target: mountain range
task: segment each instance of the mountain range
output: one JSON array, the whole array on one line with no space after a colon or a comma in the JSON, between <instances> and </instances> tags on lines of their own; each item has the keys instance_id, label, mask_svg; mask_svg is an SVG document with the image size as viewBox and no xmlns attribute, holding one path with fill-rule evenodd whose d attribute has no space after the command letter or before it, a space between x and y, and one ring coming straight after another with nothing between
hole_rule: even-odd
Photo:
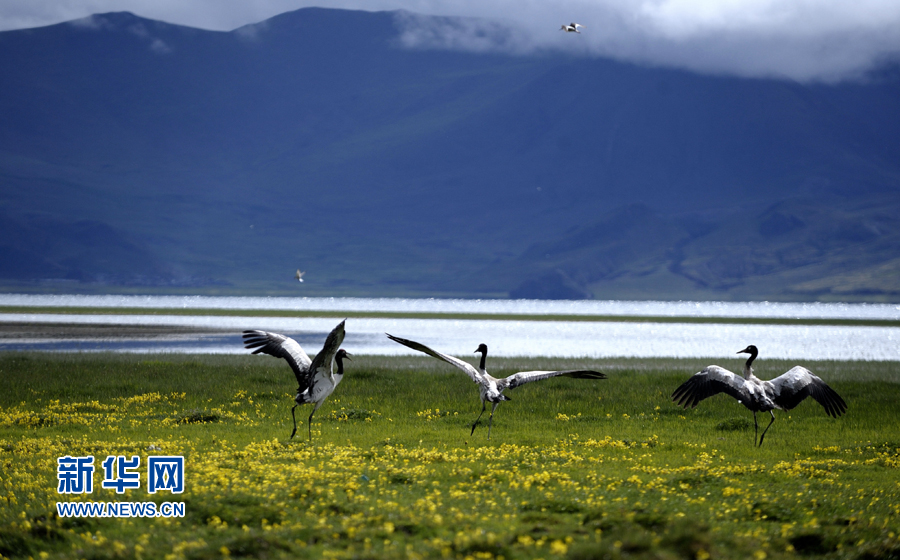
<instances>
[{"instance_id":1,"label":"mountain range","mask_svg":"<svg viewBox=\"0 0 900 560\"><path fill-rule=\"evenodd\" d=\"M0 290L21 291L575 298L900 301L900 68L888 65L860 81L829 84L711 75L550 51L526 54L411 48L401 40L405 25L430 21L403 13L306 8L228 32L201 30L150 20L128 13L110 13L48 27L0 32ZM307 271L302 284L293 279L296 268Z\"/></svg>"}]
</instances>

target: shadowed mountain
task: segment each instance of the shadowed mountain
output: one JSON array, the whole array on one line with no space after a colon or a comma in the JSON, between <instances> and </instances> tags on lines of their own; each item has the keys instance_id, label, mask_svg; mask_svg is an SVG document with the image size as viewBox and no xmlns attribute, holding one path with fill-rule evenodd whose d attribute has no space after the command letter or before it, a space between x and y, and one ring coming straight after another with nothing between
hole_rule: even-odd
<instances>
[{"instance_id":1,"label":"shadowed mountain","mask_svg":"<svg viewBox=\"0 0 900 560\"><path fill-rule=\"evenodd\" d=\"M663 292L679 298L754 299L762 292L772 299L895 299L900 297L900 220L900 201L891 195L878 198L829 196L824 199L797 199L781 202L764 209L729 213L723 216L702 215L666 217L641 204L620 208L594 223L576 228L551 243L537 244L512 261L491 272L512 279L531 276L510 294L522 298L577 299L591 293L611 298L636 298L646 293ZM566 289L558 288L561 277L565 280Z\"/></svg>"},{"instance_id":2,"label":"shadowed mountain","mask_svg":"<svg viewBox=\"0 0 900 560\"><path fill-rule=\"evenodd\" d=\"M169 287L207 285L209 291L299 293L293 270L308 270L301 294L331 294L669 298L895 298L899 290L894 239L900 189L900 79L888 69L867 83L827 85L710 76L551 53L527 56L407 49L397 38L406 19L388 11L375 13L309 8L225 33L186 28L116 12L45 28L0 32L0 213L22 233L52 222L46 233L64 239L86 222L109 233L89 242L29 242L16 235L0 239L0 283L14 290L54 278L74 278L84 291L99 282ZM112 259L122 266L96 256L117 251L134 257Z\"/></svg>"},{"instance_id":3,"label":"shadowed mountain","mask_svg":"<svg viewBox=\"0 0 900 560\"><path fill-rule=\"evenodd\" d=\"M41 215L12 218L0 213L0 257L4 272L15 278L34 281L50 280L111 285L136 286L191 285L188 278L177 278L172 269L155 256L147 246L129 239L128 235L103 223L89 220L63 221Z\"/></svg>"}]
</instances>

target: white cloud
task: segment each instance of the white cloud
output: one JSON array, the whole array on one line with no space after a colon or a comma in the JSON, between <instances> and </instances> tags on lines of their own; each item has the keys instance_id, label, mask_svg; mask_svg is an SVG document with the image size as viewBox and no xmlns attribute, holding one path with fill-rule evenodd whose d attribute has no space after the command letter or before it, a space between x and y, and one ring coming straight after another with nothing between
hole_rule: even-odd
<instances>
[{"instance_id":1,"label":"white cloud","mask_svg":"<svg viewBox=\"0 0 900 560\"><path fill-rule=\"evenodd\" d=\"M101 29L105 25L105 21L101 18L97 18L93 16L86 16L88 17L79 18L68 22L73 26L86 29L90 29L94 30Z\"/></svg>"},{"instance_id":2,"label":"white cloud","mask_svg":"<svg viewBox=\"0 0 900 560\"><path fill-rule=\"evenodd\" d=\"M158 54L167 54L173 51L163 40L157 38L153 38L150 44L150 50Z\"/></svg>"},{"instance_id":3,"label":"white cloud","mask_svg":"<svg viewBox=\"0 0 900 560\"><path fill-rule=\"evenodd\" d=\"M458 17L444 17L426 16L406 11L398 12L395 19L401 30L400 41L405 47L462 50L477 52L498 52L520 53L534 49L525 33L515 26L496 22L489 19Z\"/></svg>"},{"instance_id":4,"label":"white cloud","mask_svg":"<svg viewBox=\"0 0 900 560\"><path fill-rule=\"evenodd\" d=\"M895 0L660 0L623 1L610 0L543 2L517 2L513 0L495 0L489 3L453 3L459 11L469 15L495 18L506 37L516 37L515 46L518 50L564 49L640 63L681 67L703 72L827 81L857 77L886 60L897 60L900 53L900 3ZM480 50L486 41L482 36L473 36L468 42L459 29L449 29L447 39L441 36L442 23L436 22L428 29L418 29L408 37L418 37L422 47L446 43ZM586 26L581 35L559 32L559 25L573 20ZM501 45L508 49L511 42L507 40Z\"/></svg>"},{"instance_id":5,"label":"white cloud","mask_svg":"<svg viewBox=\"0 0 900 560\"><path fill-rule=\"evenodd\" d=\"M131 25L128 29L131 33L139 37L144 38L149 38L150 34L146 28L143 24L134 24L136 25Z\"/></svg>"},{"instance_id":6,"label":"white cloud","mask_svg":"<svg viewBox=\"0 0 900 560\"><path fill-rule=\"evenodd\" d=\"M255 0L4 0L0 5L0 30L36 26L85 17L93 13L128 10L144 17L208 29L231 30L288 11L312 5L339 8L375 10L401 9L421 14L483 18L491 21L430 21L408 14L400 17L403 43L411 46L518 52L560 49L636 62L750 76L784 76L799 80L830 80L858 76L880 62L897 59L900 52L900 0L387 0ZM586 26L581 35L560 33L559 25L574 20Z\"/></svg>"},{"instance_id":7,"label":"white cloud","mask_svg":"<svg viewBox=\"0 0 900 560\"><path fill-rule=\"evenodd\" d=\"M268 28L268 24L265 21L257 23L242 26L234 30L235 33L242 38L248 41L256 41L264 31Z\"/></svg>"}]
</instances>

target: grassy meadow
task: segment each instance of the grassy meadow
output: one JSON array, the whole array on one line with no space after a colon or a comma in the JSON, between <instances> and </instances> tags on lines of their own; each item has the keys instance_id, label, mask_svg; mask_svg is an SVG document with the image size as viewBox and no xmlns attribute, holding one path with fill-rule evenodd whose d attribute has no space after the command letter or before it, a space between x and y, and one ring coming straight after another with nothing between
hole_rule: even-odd
<instances>
[{"instance_id":1,"label":"grassy meadow","mask_svg":"<svg viewBox=\"0 0 900 560\"><path fill-rule=\"evenodd\" d=\"M285 362L266 356L216 356L2 353L0 367L0 556L43 558L569 558L899 558L900 547L900 363L805 362L848 401L848 413L835 421L810 399L791 412L779 412L762 448L753 448L752 414L731 399L720 395L684 412L668 399L673 389L710 361L699 359L489 359L492 373L503 376L521 369L592 367L610 375L605 381L558 379L530 384L506 393L513 399L498 407L489 441L485 422L470 436L470 426L480 409L477 387L453 367L427 357L354 357L344 381L313 419L313 443L306 441L309 406L298 408L298 434L289 440L294 379ZM57 501L184 501L184 518L59 518ZM147 455L185 455L185 493L146 493ZM57 457L95 455L93 494L58 495ZM106 455L141 456L141 488L120 493L99 487ZM756 374L769 379L795 364L761 359ZM717 362L737 372L740 359Z\"/></svg>"}]
</instances>

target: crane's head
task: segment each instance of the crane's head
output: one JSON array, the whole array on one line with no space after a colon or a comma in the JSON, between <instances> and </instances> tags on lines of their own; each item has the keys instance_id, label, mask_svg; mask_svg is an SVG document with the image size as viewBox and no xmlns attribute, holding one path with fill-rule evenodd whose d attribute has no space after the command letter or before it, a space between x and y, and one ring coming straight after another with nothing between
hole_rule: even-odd
<instances>
[{"instance_id":1,"label":"crane's head","mask_svg":"<svg viewBox=\"0 0 900 560\"><path fill-rule=\"evenodd\" d=\"M345 359L352 361L350 357L352 355L343 349L339 349L335 356L335 358L340 360Z\"/></svg>"},{"instance_id":2,"label":"crane's head","mask_svg":"<svg viewBox=\"0 0 900 560\"><path fill-rule=\"evenodd\" d=\"M484 355L486 355L488 351L486 344L483 343L482 342L474 352L477 353L481 353Z\"/></svg>"},{"instance_id":3,"label":"crane's head","mask_svg":"<svg viewBox=\"0 0 900 560\"><path fill-rule=\"evenodd\" d=\"M745 353L750 354L754 357L758 355L758 348L753 345L749 345L744 349L736 353L739 353L737 354Z\"/></svg>"}]
</instances>

